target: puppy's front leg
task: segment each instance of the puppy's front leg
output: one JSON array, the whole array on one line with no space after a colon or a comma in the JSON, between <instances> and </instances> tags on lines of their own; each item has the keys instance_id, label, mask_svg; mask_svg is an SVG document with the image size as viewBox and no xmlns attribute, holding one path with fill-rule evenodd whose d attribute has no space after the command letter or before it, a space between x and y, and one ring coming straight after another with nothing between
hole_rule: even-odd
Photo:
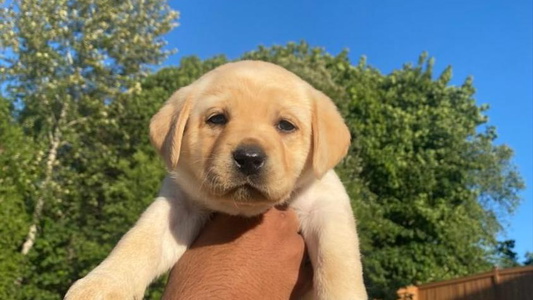
<instances>
[{"instance_id":1,"label":"puppy's front leg","mask_svg":"<svg viewBox=\"0 0 533 300\"><path fill-rule=\"evenodd\" d=\"M66 294L65 299L142 299L145 289L154 278L166 271L178 260L195 238L207 215L191 206L177 196L169 193L172 183L166 180L159 197L155 200L143 214L134 227L126 233L108 257L98 266L86 276L75 283Z\"/></svg>"},{"instance_id":2,"label":"puppy's front leg","mask_svg":"<svg viewBox=\"0 0 533 300\"><path fill-rule=\"evenodd\" d=\"M358 238L353 214L348 196L336 174L330 171L325 177L302 195L292 205L297 212L300 219L302 232L308 248L308 252L314 269L314 297L320 299L330 299L341 300L348 299L367 300L367 295L363 280Z\"/></svg>"}]
</instances>

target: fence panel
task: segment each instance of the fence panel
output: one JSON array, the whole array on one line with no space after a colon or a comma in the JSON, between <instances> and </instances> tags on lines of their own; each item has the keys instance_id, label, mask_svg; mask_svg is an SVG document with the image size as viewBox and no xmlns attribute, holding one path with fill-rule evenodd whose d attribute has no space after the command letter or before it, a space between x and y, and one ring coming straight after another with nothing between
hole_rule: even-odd
<instances>
[{"instance_id":1,"label":"fence panel","mask_svg":"<svg viewBox=\"0 0 533 300\"><path fill-rule=\"evenodd\" d=\"M493 271L451 280L425 284L418 286L411 286L398 290L399 299L404 300L529 300L533 299L533 266L502 269L494 269Z\"/></svg>"}]
</instances>

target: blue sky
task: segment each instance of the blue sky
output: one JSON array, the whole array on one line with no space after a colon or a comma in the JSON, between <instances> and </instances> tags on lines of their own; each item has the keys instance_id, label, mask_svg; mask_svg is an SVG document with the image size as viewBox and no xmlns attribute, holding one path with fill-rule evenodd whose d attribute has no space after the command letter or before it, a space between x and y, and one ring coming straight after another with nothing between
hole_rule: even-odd
<instances>
[{"instance_id":1,"label":"blue sky","mask_svg":"<svg viewBox=\"0 0 533 300\"><path fill-rule=\"evenodd\" d=\"M453 68L452 84L461 84L468 75L472 75L477 92L475 96L479 104L486 103L490 105L488 113L490 124L495 125L498 133L497 144L507 144L516 151L514 161L528 186L521 194L523 202L509 221L506 235L502 237L516 240L516 249L522 261L525 251L533 252L533 5L531 0L496 1L492 0L449 1L397 1L392 0L376 1L331 0L327 1L237 0L230 1L210 0L170 1L171 6L180 12L179 26L166 36L170 48L177 48L179 52L167 60L166 65L178 65L181 57L189 55L197 55L205 59L220 53L234 59L260 45L285 44L290 41L306 40L310 45L323 47L330 53L335 54L346 48L350 50L350 58L355 64L361 55L367 56L368 63L386 73L401 67L405 62L415 62L422 51L428 51L436 60L435 71L439 72L450 64Z\"/></svg>"}]
</instances>

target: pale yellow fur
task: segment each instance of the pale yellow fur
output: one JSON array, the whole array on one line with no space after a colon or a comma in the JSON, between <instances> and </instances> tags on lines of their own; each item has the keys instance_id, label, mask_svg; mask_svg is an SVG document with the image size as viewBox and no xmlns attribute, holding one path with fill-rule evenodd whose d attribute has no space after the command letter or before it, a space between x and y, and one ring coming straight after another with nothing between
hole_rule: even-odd
<instances>
[{"instance_id":1,"label":"pale yellow fur","mask_svg":"<svg viewBox=\"0 0 533 300\"><path fill-rule=\"evenodd\" d=\"M350 140L349 132L331 100L295 75L280 67L269 63L254 61L244 61L224 65L208 73L192 84L177 91L154 117L150 126L152 143L165 160L169 172L156 199L105 260L86 276L75 283L67 293L66 299L142 299L145 290L152 280L172 267L192 242L213 211L250 216L261 213L274 205L288 204L297 212L314 271L314 289L310 297L316 299L367 299L363 278L356 227L348 196L340 180L332 169L346 154ZM231 153L239 143L252 143L261 147L268 156L261 179L256 182L237 175L231 162ZM230 121L224 126L206 126L206 121L212 113L226 113ZM291 133L281 132L276 126L279 119L289 119L298 129Z\"/></svg>"}]
</instances>

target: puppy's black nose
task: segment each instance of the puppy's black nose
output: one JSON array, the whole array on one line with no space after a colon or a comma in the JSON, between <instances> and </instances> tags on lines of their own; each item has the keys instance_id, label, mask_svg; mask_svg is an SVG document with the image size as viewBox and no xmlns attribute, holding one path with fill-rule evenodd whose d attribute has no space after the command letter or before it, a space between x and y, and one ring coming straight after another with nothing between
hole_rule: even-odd
<instances>
[{"instance_id":1,"label":"puppy's black nose","mask_svg":"<svg viewBox=\"0 0 533 300\"><path fill-rule=\"evenodd\" d=\"M235 164L240 172L246 175L253 175L259 173L259 172L263 166L266 159L266 155L262 149L258 146L254 145L241 145L232 153Z\"/></svg>"}]
</instances>

